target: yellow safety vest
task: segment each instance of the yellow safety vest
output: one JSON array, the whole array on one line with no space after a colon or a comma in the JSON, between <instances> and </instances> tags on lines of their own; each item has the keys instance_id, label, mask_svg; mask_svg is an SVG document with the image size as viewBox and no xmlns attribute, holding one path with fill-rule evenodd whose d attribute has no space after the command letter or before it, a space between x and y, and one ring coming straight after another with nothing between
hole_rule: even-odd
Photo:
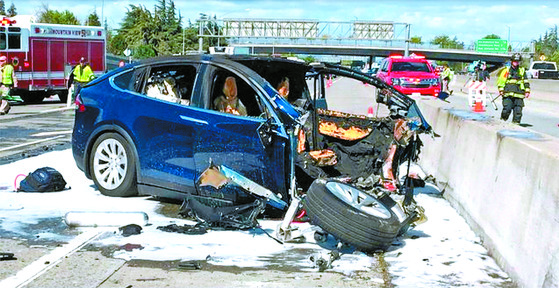
<instances>
[{"instance_id":1,"label":"yellow safety vest","mask_svg":"<svg viewBox=\"0 0 559 288\"><path fill-rule=\"evenodd\" d=\"M74 73L74 81L80 82L82 83L86 83L90 81L95 78L95 76L92 71L90 66L88 65L84 66L83 71L80 65L77 65L74 70L73 75Z\"/></svg>"},{"instance_id":2,"label":"yellow safety vest","mask_svg":"<svg viewBox=\"0 0 559 288\"><path fill-rule=\"evenodd\" d=\"M13 74L14 69L12 65L8 64L6 64L2 69L2 84L5 85L13 85L14 83L12 76Z\"/></svg>"}]
</instances>

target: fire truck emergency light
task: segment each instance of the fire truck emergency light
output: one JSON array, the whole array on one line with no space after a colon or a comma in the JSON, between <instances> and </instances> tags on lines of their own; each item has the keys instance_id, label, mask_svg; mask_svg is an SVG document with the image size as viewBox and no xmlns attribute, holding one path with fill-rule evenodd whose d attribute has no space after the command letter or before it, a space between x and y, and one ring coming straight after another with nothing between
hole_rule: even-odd
<instances>
[{"instance_id":1,"label":"fire truck emergency light","mask_svg":"<svg viewBox=\"0 0 559 288\"><path fill-rule=\"evenodd\" d=\"M1 21L2 26L8 25L12 26L11 25L16 23L16 21L15 20L11 20L8 18L4 17Z\"/></svg>"}]
</instances>

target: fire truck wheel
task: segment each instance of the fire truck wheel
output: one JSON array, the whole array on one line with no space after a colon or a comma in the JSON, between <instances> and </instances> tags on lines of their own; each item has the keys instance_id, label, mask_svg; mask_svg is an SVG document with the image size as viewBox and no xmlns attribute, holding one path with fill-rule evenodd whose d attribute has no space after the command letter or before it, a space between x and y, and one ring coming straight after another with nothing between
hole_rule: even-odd
<instances>
[{"instance_id":1,"label":"fire truck wheel","mask_svg":"<svg viewBox=\"0 0 559 288\"><path fill-rule=\"evenodd\" d=\"M21 93L20 97L26 105L27 104L37 104L42 102L45 97L45 93L42 91L28 91L24 93Z\"/></svg>"},{"instance_id":2,"label":"fire truck wheel","mask_svg":"<svg viewBox=\"0 0 559 288\"><path fill-rule=\"evenodd\" d=\"M57 94L59 98L60 102L65 103L67 102L68 92L68 90L61 90L63 91L58 91Z\"/></svg>"},{"instance_id":3,"label":"fire truck wheel","mask_svg":"<svg viewBox=\"0 0 559 288\"><path fill-rule=\"evenodd\" d=\"M394 212L386 206L375 197L364 192L351 185L334 180L315 180L309 189L304 204L311 223L318 226L341 241L352 245L361 251L370 252L387 249L395 239L399 231L401 224Z\"/></svg>"},{"instance_id":4,"label":"fire truck wheel","mask_svg":"<svg viewBox=\"0 0 559 288\"><path fill-rule=\"evenodd\" d=\"M103 195L118 197L123 197L134 196L138 194L136 183L136 160L128 142L120 134L114 133L104 133L95 142L90 154L89 160L91 174L95 184Z\"/></svg>"}]
</instances>

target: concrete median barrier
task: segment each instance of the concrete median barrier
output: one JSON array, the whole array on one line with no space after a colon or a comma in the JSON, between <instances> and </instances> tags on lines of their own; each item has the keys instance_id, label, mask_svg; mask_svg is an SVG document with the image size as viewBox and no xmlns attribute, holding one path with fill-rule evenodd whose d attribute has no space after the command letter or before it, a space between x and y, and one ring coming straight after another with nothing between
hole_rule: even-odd
<instances>
[{"instance_id":1,"label":"concrete median barrier","mask_svg":"<svg viewBox=\"0 0 559 288\"><path fill-rule=\"evenodd\" d=\"M420 162L425 171L436 176L438 181L448 183L444 196L467 220L499 264L521 287L559 287L559 241L559 193L559 139L532 132L527 129L467 111L444 108L445 102L419 99L417 101L424 115L440 138L421 137L424 142Z\"/></svg>"}]
</instances>

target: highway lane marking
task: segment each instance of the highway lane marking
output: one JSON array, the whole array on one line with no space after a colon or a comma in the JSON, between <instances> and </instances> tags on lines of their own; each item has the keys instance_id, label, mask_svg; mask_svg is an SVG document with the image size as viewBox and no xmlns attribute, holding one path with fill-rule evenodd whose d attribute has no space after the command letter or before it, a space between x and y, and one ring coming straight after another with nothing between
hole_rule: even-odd
<instances>
[{"instance_id":1,"label":"highway lane marking","mask_svg":"<svg viewBox=\"0 0 559 288\"><path fill-rule=\"evenodd\" d=\"M2 148L1 147L0 152L23 147L40 143L57 139L65 137L64 135L59 135L61 136L57 136L49 138L38 140L26 143L24 143L8 147Z\"/></svg>"},{"instance_id":2,"label":"highway lane marking","mask_svg":"<svg viewBox=\"0 0 559 288\"><path fill-rule=\"evenodd\" d=\"M65 134L72 134L73 130L69 130L65 131L58 131L46 132L42 132L30 135L33 137L40 137L49 136Z\"/></svg>"},{"instance_id":3,"label":"highway lane marking","mask_svg":"<svg viewBox=\"0 0 559 288\"><path fill-rule=\"evenodd\" d=\"M49 254L45 255L22 269L14 276L7 278L0 282L0 287L9 288L23 287L47 271L61 262L63 258L77 251L109 230L105 228L95 228L97 229L92 229L81 234L71 240L65 245L54 249Z\"/></svg>"}]
</instances>

